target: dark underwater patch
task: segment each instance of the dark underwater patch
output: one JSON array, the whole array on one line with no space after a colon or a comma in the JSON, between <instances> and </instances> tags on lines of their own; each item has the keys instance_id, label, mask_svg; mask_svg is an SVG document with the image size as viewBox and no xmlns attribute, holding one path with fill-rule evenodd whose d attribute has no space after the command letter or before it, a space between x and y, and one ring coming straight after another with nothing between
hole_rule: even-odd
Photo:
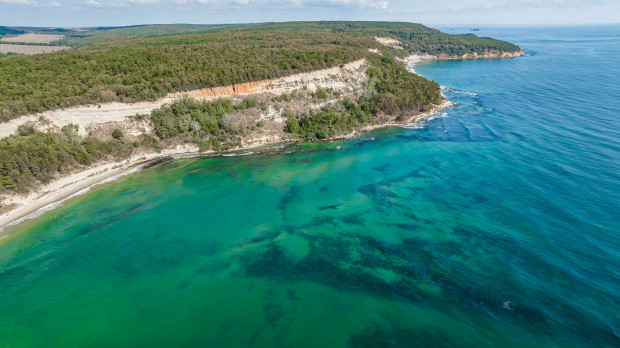
<instances>
[{"instance_id":1,"label":"dark underwater patch","mask_svg":"<svg viewBox=\"0 0 620 348\"><path fill-rule=\"evenodd\" d=\"M610 330L601 330L600 326L588 324L590 318L575 316L579 325L572 327L554 321L543 311L522 301L515 301L508 310L504 305L506 300L504 291L477 286L469 277L470 270L448 258L452 254L464 257L463 248L480 247L480 241L474 243L472 239L463 246L456 243L434 243L414 238L408 239L401 243L388 243L372 237L358 236L344 231L335 238L323 235L296 234L308 240L310 250L307 256L300 261L289 259L278 244L272 243L259 255L241 258L243 276L266 278L286 282L312 282L339 289L358 292L393 300L409 302L416 305L443 311L476 312L487 313L517 325L531 325L541 332L562 332L572 330L571 336L577 336L583 339L602 339L606 342L615 342L616 337ZM416 339L436 339L438 332L403 332L391 334L400 336L394 341L386 340L385 333L377 333L377 336L352 338L351 344L374 344L379 347L383 344L411 342ZM399 276L399 280L388 282L364 270L385 269ZM440 292L439 297L417 287L419 281L434 285ZM455 232L470 237L481 232L460 227ZM509 238L496 236L493 241L508 244L516 242ZM333 218L314 220L314 223L332 224ZM277 308L269 309L269 315L277 315ZM448 346L456 346L450 341ZM289 233L295 233L293 228ZM352 255L352 249L357 256Z\"/></svg>"},{"instance_id":2,"label":"dark underwater patch","mask_svg":"<svg viewBox=\"0 0 620 348\"><path fill-rule=\"evenodd\" d=\"M319 207L320 212L321 211L328 210L336 210L338 209L340 205L327 205L329 206L325 206Z\"/></svg>"},{"instance_id":3,"label":"dark underwater patch","mask_svg":"<svg viewBox=\"0 0 620 348\"><path fill-rule=\"evenodd\" d=\"M141 204L136 204L130 207L125 208L122 212L111 216L106 219L100 223L93 225L84 227L79 230L75 235L76 236L88 235L88 234L103 228L107 227L136 214L141 211L144 205L143 203L139 203Z\"/></svg>"},{"instance_id":4,"label":"dark underwater patch","mask_svg":"<svg viewBox=\"0 0 620 348\"><path fill-rule=\"evenodd\" d=\"M349 215L341 217L340 220L344 223L348 225L355 225L364 226L365 224L364 220L361 214L351 214L353 215Z\"/></svg>"},{"instance_id":5,"label":"dark underwater patch","mask_svg":"<svg viewBox=\"0 0 620 348\"><path fill-rule=\"evenodd\" d=\"M420 225L416 224L404 223L398 223L394 224L391 224L394 226L401 229L409 231L414 231L420 228Z\"/></svg>"},{"instance_id":6,"label":"dark underwater patch","mask_svg":"<svg viewBox=\"0 0 620 348\"><path fill-rule=\"evenodd\" d=\"M278 204L278 208L283 211L286 210L295 199L299 198L299 190L300 192L299 186L295 185L290 187L290 188L283 196L279 201Z\"/></svg>"},{"instance_id":7,"label":"dark underwater patch","mask_svg":"<svg viewBox=\"0 0 620 348\"><path fill-rule=\"evenodd\" d=\"M396 329L388 329L368 328L361 333L350 338L348 343L348 347L355 348L362 348L417 347L441 347L452 348L465 347L461 344L453 340L447 333L432 327L427 327L416 330Z\"/></svg>"},{"instance_id":8,"label":"dark underwater patch","mask_svg":"<svg viewBox=\"0 0 620 348\"><path fill-rule=\"evenodd\" d=\"M167 157L162 157L151 161L147 163L142 166L142 169L146 169L165 164L172 162L175 159L171 156L165 156Z\"/></svg>"}]
</instances>

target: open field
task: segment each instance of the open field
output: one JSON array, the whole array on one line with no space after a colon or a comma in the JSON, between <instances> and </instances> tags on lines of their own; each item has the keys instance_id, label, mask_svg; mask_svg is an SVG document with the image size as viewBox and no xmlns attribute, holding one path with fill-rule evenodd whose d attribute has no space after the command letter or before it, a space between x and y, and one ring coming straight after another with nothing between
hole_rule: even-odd
<instances>
[{"instance_id":1,"label":"open field","mask_svg":"<svg viewBox=\"0 0 620 348\"><path fill-rule=\"evenodd\" d=\"M0 41L5 42L27 43L40 44L48 44L55 41L65 38L65 35L38 34L32 33L27 33L13 37L9 37L0 39Z\"/></svg>"},{"instance_id":2,"label":"open field","mask_svg":"<svg viewBox=\"0 0 620 348\"><path fill-rule=\"evenodd\" d=\"M26 45L4 44L0 44L0 53L5 53L5 54L10 52L19 54L30 55L40 54L60 51L70 48L66 46L42 46Z\"/></svg>"}]
</instances>

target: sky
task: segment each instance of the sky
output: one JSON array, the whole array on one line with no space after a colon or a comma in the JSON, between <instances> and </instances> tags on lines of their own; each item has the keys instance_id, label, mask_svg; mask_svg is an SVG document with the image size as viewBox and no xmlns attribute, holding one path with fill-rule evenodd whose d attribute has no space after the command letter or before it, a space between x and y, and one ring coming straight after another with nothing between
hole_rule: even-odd
<instances>
[{"instance_id":1,"label":"sky","mask_svg":"<svg viewBox=\"0 0 620 348\"><path fill-rule=\"evenodd\" d=\"M306 20L380 20L413 22L434 25L563 25L620 23L620 0L0 0L0 25L20 26L84 27L166 23L185 23L208 24L272 22Z\"/></svg>"}]
</instances>

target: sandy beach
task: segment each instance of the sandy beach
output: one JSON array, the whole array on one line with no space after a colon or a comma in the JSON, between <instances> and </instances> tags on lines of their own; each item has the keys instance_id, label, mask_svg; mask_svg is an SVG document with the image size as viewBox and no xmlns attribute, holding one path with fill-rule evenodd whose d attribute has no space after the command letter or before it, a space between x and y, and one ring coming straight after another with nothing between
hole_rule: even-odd
<instances>
[{"instance_id":1,"label":"sandy beach","mask_svg":"<svg viewBox=\"0 0 620 348\"><path fill-rule=\"evenodd\" d=\"M140 154L119 162L107 162L76 172L53 181L26 195L20 195L8 196L3 203L7 205L15 204L14 208L0 215L0 240L7 237L3 232L5 228L20 222L26 217L41 210L46 211L55 208L55 204L81 191L98 184L110 181L121 176L154 160L165 157L197 154L198 149L194 146L163 150L159 153L148 153Z\"/></svg>"}]
</instances>

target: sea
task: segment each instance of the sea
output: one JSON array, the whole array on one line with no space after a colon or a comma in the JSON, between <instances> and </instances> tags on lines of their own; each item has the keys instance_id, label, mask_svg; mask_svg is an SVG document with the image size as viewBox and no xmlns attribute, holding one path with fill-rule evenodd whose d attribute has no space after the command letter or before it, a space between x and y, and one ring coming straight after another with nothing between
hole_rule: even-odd
<instances>
[{"instance_id":1,"label":"sea","mask_svg":"<svg viewBox=\"0 0 620 348\"><path fill-rule=\"evenodd\" d=\"M6 228L9 237L0 242L0 347L620 347L620 26L585 26L581 27L482 27L476 34L511 41L523 48L527 55L513 59L430 62L415 66L416 72L440 83L446 97L458 104L417 127L381 129L341 142L280 145L215 156L180 159L136 172L90 190L33 219ZM470 28L440 28L449 33L468 33Z\"/></svg>"}]
</instances>

